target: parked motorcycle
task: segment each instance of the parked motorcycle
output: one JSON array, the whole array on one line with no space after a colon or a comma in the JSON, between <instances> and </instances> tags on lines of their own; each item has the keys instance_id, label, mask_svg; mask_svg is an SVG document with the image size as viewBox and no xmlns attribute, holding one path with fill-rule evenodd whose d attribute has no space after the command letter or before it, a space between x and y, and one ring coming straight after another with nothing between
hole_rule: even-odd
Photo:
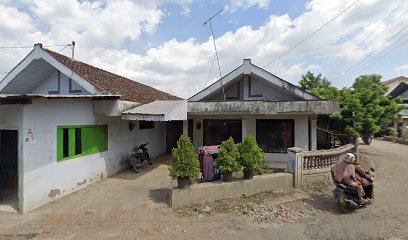
<instances>
[{"instance_id":1,"label":"parked motorcycle","mask_svg":"<svg viewBox=\"0 0 408 240\"><path fill-rule=\"evenodd\" d=\"M138 173L141 168L146 165L152 165L152 162L150 156L146 147L148 144L149 143L144 143L134 148L134 153L132 153L129 157L129 163L136 173Z\"/></svg>"},{"instance_id":2,"label":"parked motorcycle","mask_svg":"<svg viewBox=\"0 0 408 240\"><path fill-rule=\"evenodd\" d=\"M368 206L366 204L360 205L357 193L357 189L355 187L340 183L336 185L336 189L333 190L334 199L336 200L338 207L339 211L343 213L349 213L361 208ZM373 199L374 197L373 184L369 185L371 186L365 187L366 197ZM370 171L366 174L372 174L369 172L374 172L374 168L370 168Z\"/></svg>"}]
</instances>

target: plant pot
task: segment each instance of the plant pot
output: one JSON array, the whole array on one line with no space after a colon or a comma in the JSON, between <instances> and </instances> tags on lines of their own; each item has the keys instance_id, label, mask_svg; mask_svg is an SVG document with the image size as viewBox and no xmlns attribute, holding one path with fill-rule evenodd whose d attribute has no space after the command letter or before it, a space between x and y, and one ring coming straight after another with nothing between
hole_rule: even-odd
<instances>
[{"instance_id":1,"label":"plant pot","mask_svg":"<svg viewBox=\"0 0 408 240\"><path fill-rule=\"evenodd\" d=\"M178 188L182 189L186 189L189 188L190 184L191 186L191 179L187 177L178 177L177 180L178 184Z\"/></svg>"},{"instance_id":2,"label":"plant pot","mask_svg":"<svg viewBox=\"0 0 408 240\"><path fill-rule=\"evenodd\" d=\"M230 172L228 173L224 173L222 174L223 178L223 181L226 182L231 182L233 178L232 177L232 173Z\"/></svg>"},{"instance_id":3,"label":"plant pot","mask_svg":"<svg viewBox=\"0 0 408 240\"><path fill-rule=\"evenodd\" d=\"M244 168L243 171L245 180L246 179L253 179L254 173L253 169L248 168Z\"/></svg>"}]
</instances>

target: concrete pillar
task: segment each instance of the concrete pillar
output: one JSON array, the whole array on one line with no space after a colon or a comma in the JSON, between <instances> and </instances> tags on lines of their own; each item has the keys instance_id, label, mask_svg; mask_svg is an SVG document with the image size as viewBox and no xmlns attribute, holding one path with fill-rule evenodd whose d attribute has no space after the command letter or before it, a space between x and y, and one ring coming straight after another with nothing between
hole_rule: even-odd
<instances>
[{"instance_id":1,"label":"concrete pillar","mask_svg":"<svg viewBox=\"0 0 408 240\"><path fill-rule=\"evenodd\" d=\"M301 187L303 184L303 161L304 163L303 149L297 147L293 147L288 149L288 163L287 170L288 172L293 174L293 186L296 188Z\"/></svg>"},{"instance_id":2,"label":"concrete pillar","mask_svg":"<svg viewBox=\"0 0 408 240\"><path fill-rule=\"evenodd\" d=\"M186 135L187 137L188 133L188 120L183 120L183 135Z\"/></svg>"},{"instance_id":3,"label":"concrete pillar","mask_svg":"<svg viewBox=\"0 0 408 240\"><path fill-rule=\"evenodd\" d=\"M312 117L314 118L310 118L310 125L311 129L310 134L311 134L310 138L311 142L311 150L313 151L317 150L317 117Z\"/></svg>"},{"instance_id":4,"label":"concrete pillar","mask_svg":"<svg viewBox=\"0 0 408 240\"><path fill-rule=\"evenodd\" d=\"M246 118L242 118L242 142L248 134L248 123Z\"/></svg>"}]
</instances>

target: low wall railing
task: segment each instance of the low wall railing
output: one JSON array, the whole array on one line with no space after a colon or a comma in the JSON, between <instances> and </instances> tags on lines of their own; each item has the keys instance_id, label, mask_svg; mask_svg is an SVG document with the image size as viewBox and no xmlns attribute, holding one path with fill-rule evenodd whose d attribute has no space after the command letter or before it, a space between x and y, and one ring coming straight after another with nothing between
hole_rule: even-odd
<instances>
[{"instance_id":1,"label":"low wall railing","mask_svg":"<svg viewBox=\"0 0 408 240\"><path fill-rule=\"evenodd\" d=\"M334 149L314 151L306 151L303 149L295 147L288 149L288 172L293 173L294 177L294 186L297 187L301 186L306 183L306 176L310 174L322 174L326 173L330 171L330 166L334 164L339 160L341 156L348 152L352 152L356 153L356 146L352 144L348 144Z\"/></svg>"},{"instance_id":2,"label":"low wall railing","mask_svg":"<svg viewBox=\"0 0 408 240\"><path fill-rule=\"evenodd\" d=\"M355 146L351 144L349 144L337 148L328 150L312 151L308 151L302 152L303 154L303 169L306 170L318 169L327 168L334 164L339 160L341 156L348 152L354 152Z\"/></svg>"}]
</instances>

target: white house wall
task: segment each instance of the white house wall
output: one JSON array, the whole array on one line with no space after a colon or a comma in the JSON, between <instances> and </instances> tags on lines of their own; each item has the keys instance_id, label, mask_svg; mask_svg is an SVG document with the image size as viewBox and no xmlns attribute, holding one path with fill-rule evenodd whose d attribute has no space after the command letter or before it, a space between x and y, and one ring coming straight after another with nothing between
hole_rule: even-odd
<instances>
[{"instance_id":1,"label":"white house wall","mask_svg":"<svg viewBox=\"0 0 408 240\"><path fill-rule=\"evenodd\" d=\"M71 90L81 91L80 93L76 92L70 92L69 85L69 78L65 75L61 73L60 74L60 86L58 89L58 72L59 71L55 70L32 91L32 94L52 94L53 90L54 91L60 90L60 95L73 95L78 94L85 95L89 95L90 93L88 92L77 83L73 80L71 81L72 85L71 86Z\"/></svg>"},{"instance_id":2,"label":"white house wall","mask_svg":"<svg viewBox=\"0 0 408 240\"><path fill-rule=\"evenodd\" d=\"M256 138L256 119L293 119L295 124L294 128L295 138L295 147L299 147L304 149L308 149L309 147L308 118L309 119L308 115L275 115L271 116L259 115L218 115L190 115L188 119L193 119L193 139L194 145L196 149L203 145L203 119L243 119L242 124L243 131L242 132L242 138L245 138L246 134L250 134ZM266 153L265 157L268 162L287 162L287 154L270 153ZM201 124L201 128L199 131L197 128L197 124L199 121Z\"/></svg>"},{"instance_id":3,"label":"white house wall","mask_svg":"<svg viewBox=\"0 0 408 240\"><path fill-rule=\"evenodd\" d=\"M137 125L133 131L129 131L128 121L124 121L117 117L107 117L93 114L93 101L88 99L66 99L52 100L42 99L36 100L32 104L24 106L24 134L32 133L24 145L23 157L24 161L24 196L23 211L28 211L82 188L105 177L113 175L124 168L127 157L135 146L142 143L149 142L148 149L153 158L165 153L165 123L156 123L154 129L139 130ZM95 125L98 124L108 124L108 151L69 160L57 162L57 126L66 125Z\"/></svg>"}]
</instances>

